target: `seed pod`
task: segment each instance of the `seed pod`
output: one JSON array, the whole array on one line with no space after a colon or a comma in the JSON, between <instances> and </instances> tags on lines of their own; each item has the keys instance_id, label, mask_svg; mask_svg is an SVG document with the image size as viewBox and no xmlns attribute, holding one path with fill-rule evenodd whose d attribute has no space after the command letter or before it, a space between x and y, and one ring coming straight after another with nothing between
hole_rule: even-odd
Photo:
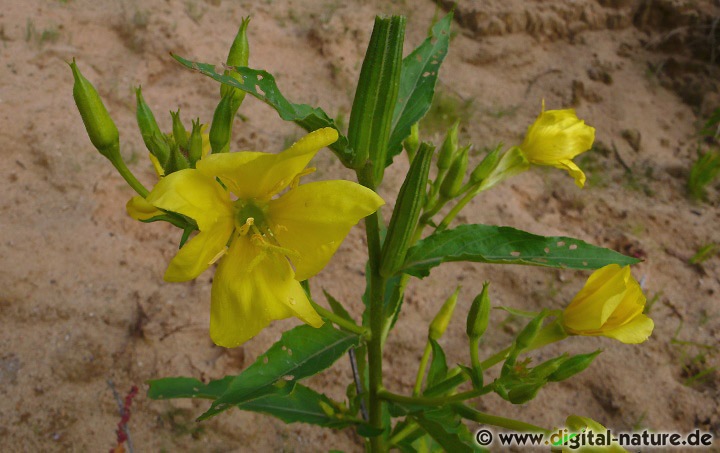
<instances>
[{"instance_id":1,"label":"seed pod","mask_svg":"<svg viewBox=\"0 0 720 453\"><path fill-rule=\"evenodd\" d=\"M599 350L592 353L573 356L563 363L562 363L558 369L547 377L548 382L558 382L570 378L570 377L583 371L590 365L597 355L598 355L603 351Z\"/></svg>"},{"instance_id":2,"label":"seed pod","mask_svg":"<svg viewBox=\"0 0 720 453\"><path fill-rule=\"evenodd\" d=\"M497 164L499 157L502 144L495 149L489 152L484 158L477 166L472 172L470 176L470 181L474 184L478 183L482 181L488 177Z\"/></svg>"},{"instance_id":3,"label":"seed pod","mask_svg":"<svg viewBox=\"0 0 720 453\"><path fill-rule=\"evenodd\" d=\"M247 37L247 28L251 17L243 18L243 19L229 52L226 62L227 66L238 67L247 67L249 59L249 43ZM231 92L233 97L232 101L233 115L237 112L245 97L246 92L238 88L223 84L221 84L220 91L221 98L225 96ZM239 81L243 81L240 75L237 71L232 70L227 70L223 73Z\"/></svg>"},{"instance_id":4,"label":"seed pod","mask_svg":"<svg viewBox=\"0 0 720 453\"><path fill-rule=\"evenodd\" d=\"M427 143L422 143L419 148L418 153L413 161L403 184L399 192L397 200L388 229L386 238L382 248L380 274L385 277L391 276L401 267L404 262L410 240L414 233L423 207L431 159L435 148Z\"/></svg>"},{"instance_id":5,"label":"seed pod","mask_svg":"<svg viewBox=\"0 0 720 453\"><path fill-rule=\"evenodd\" d=\"M164 166L169 158L170 149L164 139L164 136L159 127L151 110L142 96L141 87L138 87L136 91L136 99L137 103L136 114L138 125L144 142L147 148L158 160Z\"/></svg>"},{"instance_id":6,"label":"seed pod","mask_svg":"<svg viewBox=\"0 0 720 453\"><path fill-rule=\"evenodd\" d=\"M448 326L453 314L456 304L459 292L462 287L458 286L455 291L444 303L429 326L428 337L433 340L437 340L442 337Z\"/></svg>"},{"instance_id":7,"label":"seed pod","mask_svg":"<svg viewBox=\"0 0 720 453\"><path fill-rule=\"evenodd\" d=\"M202 126L200 123L200 118L192 121L192 131L190 135L188 146L188 156L192 167L194 168L197 161L201 159L202 155L202 150L203 146L202 139Z\"/></svg>"},{"instance_id":8,"label":"seed pod","mask_svg":"<svg viewBox=\"0 0 720 453\"><path fill-rule=\"evenodd\" d=\"M74 99L91 142L100 153L111 161L120 159L119 150L119 135L118 130L93 85L82 75L74 60L70 64L74 79L73 92Z\"/></svg>"},{"instance_id":9,"label":"seed pod","mask_svg":"<svg viewBox=\"0 0 720 453\"><path fill-rule=\"evenodd\" d=\"M466 332L469 338L478 338L482 336L486 330L489 322L490 301L488 293L489 282L485 281L483 284L482 292L474 299L467 317L467 324Z\"/></svg>"},{"instance_id":10,"label":"seed pod","mask_svg":"<svg viewBox=\"0 0 720 453\"><path fill-rule=\"evenodd\" d=\"M468 163L468 153L471 146L466 146L457 154L451 166L440 187L440 195L445 199L451 199L459 195L461 188L462 188Z\"/></svg>"},{"instance_id":11,"label":"seed pod","mask_svg":"<svg viewBox=\"0 0 720 453\"><path fill-rule=\"evenodd\" d=\"M529 322L526 326L518 335L515 340L514 346L516 351L521 351L527 349L531 345L541 328L545 317L547 316L547 312L543 310L543 311Z\"/></svg>"},{"instance_id":12,"label":"seed pod","mask_svg":"<svg viewBox=\"0 0 720 453\"><path fill-rule=\"evenodd\" d=\"M229 151L229 144L231 136L232 126L234 115L232 108L232 102L234 95L230 93L224 96L218 104L214 113L212 122L209 133L209 138L212 150L212 153L220 153Z\"/></svg>"},{"instance_id":13,"label":"seed pod","mask_svg":"<svg viewBox=\"0 0 720 453\"><path fill-rule=\"evenodd\" d=\"M172 124L173 136L176 144L183 150L188 150L188 139L187 132L180 118L180 111L179 108L177 112L170 112L172 119Z\"/></svg>"},{"instance_id":14,"label":"seed pod","mask_svg":"<svg viewBox=\"0 0 720 453\"><path fill-rule=\"evenodd\" d=\"M456 121L447 132L446 136L438 155L437 167L440 169L446 169L450 167L453 161L458 148L458 131L459 121Z\"/></svg>"}]
</instances>

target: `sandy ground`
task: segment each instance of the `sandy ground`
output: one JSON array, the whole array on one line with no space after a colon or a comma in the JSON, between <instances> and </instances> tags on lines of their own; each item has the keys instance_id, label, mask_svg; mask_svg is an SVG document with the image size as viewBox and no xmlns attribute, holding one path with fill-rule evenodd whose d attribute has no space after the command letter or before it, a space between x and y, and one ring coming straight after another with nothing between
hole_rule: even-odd
<instances>
[{"instance_id":1,"label":"sandy ground","mask_svg":"<svg viewBox=\"0 0 720 453\"><path fill-rule=\"evenodd\" d=\"M220 64L243 16L250 15L251 66L272 71L286 97L347 117L374 14L408 14L407 51L421 42L437 6L429 1L280 1L238 2L217 0L69 1L3 0L0 10L0 140L2 144L0 218L0 438L6 451L103 451L114 446L118 411L107 381L112 380L121 393L140 385L129 425L136 451L362 451L361 440L351 431L331 432L300 424L287 426L269 417L236 411L199 424L193 421L208 403L185 401L151 401L144 396L147 378L181 375L210 379L239 372L296 321L278 322L241 348L229 351L214 346L208 337L210 272L187 284L164 284L162 275L180 236L170 225L136 223L125 214L124 204L133 193L89 142L71 98L72 76L65 62L75 57L86 76L95 83L120 129L123 153L133 171L149 186L154 177L135 123L133 87L139 84L164 129L171 126L168 111L180 107L187 121L192 116L209 123L219 90L214 81L178 67L168 52ZM575 338L535 355L540 360L564 349L574 353L605 349L589 370L568 382L548 386L533 402L516 408L492 395L480 401L480 409L555 427L569 414L589 415L618 431L641 429L687 432L697 428L720 436L718 373L686 386L687 378L718 365L720 256L695 267L687 263L701 245L720 241L718 189L710 187L710 203L689 202L683 186L697 147L698 120L718 105L712 19L719 14L711 2L606 0L498 1L460 1L451 49L440 76L436 124L447 124L462 116L461 142L475 143L474 161L498 142L517 144L545 98L548 109L574 105L580 117L597 128L597 148L578 161L589 175L588 187L579 191L567 175L553 169L536 169L505 183L470 205L458 221L511 225L537 233L569 235L645 258L633 271L644 282L656 328L650 341L637 347L599 338ZM429 278L411 283L398 327L389 337L385 359L387 387L407 393L412 384L429 320L456 283L463 285L456 321L441 342L451 363L466 361L464 314L484 279L492 281L494 304L530 310L564 307L588 275L582 272L455 263L434 270ZM313 289L326 288L360 317L364 247L360 226L353 230L331 263L313 282ZM297 127L281 122L271 109L248 97L234 131L235 149L279 150L303 134ZM503 312L493 312L494 329L483 344L483 356L506 346L521 324ZM346 359L308 383L341 400L351 373ZM351 178L327 150L316 157L317 179ZM392 201L408 163L401 157L386 178L383 196ZM429 125L422 138L442 140Z\"/></svg>"}]
</instances>

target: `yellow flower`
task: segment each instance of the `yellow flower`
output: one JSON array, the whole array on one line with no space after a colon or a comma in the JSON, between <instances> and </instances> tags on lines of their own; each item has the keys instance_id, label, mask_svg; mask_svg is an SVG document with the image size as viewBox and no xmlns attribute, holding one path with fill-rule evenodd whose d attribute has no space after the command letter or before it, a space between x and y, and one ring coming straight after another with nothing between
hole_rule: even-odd
<instances>
[{"instance_id":1,"label":"yellow flower","mask_svg":"<svg viewBox=\"0 0 720 453\"><path fill-rule=\"evenodd\" d=\"M575 296L563 313L563 325L568 333L577 335L594 336L604 336L616 339L624 343L640 343L646 340L652 332L654 325L653 320L643 314L646 299L637 281L632 277L629 266L621 267L616 264L611 264L595 271L589 278L582 290Z\"/></svg>"},{"instance_id":2,"label":"yellow flower","mask_svg":"<svg viewBox=\"0 0 720 453\"><path fill-rule=\"evenodd\" d=\"M295 316L314 327L322 326L322 321L309 302L299 282L315 275L325 266L353 225L379 208L385 202L371 190L350 181L324 181L298 185L299 178L313 170L304 168L319 150L338 140L337 132L329 127L311 133L280 154L249 152L211 154L198 161L195 169L180 170L162 178L148 196L146 201L157 208L181 214L196 220L200 232L180 249L169 265L164 277L166 281L176 282L194 279L221 257L212 285L210 335L217 345L234 348L256 335L273 320Z\"/></svg>"},{"instance_id":3,"label":"yellow flower","mask_svg":"<svg viewBox=\"0 0 720 453\"><path fill-rule=\"evenodd\" d=\"M593 441L593 445L589 445L588 434L583 435L583 433L592 432L596 440L601 436L606 437L608 429L601 424L589 418L575 415L567 416L566 423L568 432L563 434L568 437L575 433L575 435L567 441L562 450L564 453L577 452L602 453L627 453L627 450L616 444L599 446L597 441ZM586 446L581 446L584 440Z\"/></svg>"},{"instance_id":4,"label":"yellow flower","mask_svg":"<svg viewBox=\"0 0 720 453\"><path fill-rule=\"evenodd\" d=\"M134 196L126 203L126 210L131 217L136 220L145 221L158 216L163 215L163 212L149 203L142 196ZM161 178L165 176L163 167L154 155L148 154L149 158L158 177ZM206 156L210 153L211 148L209 140L209 135L206 133L202 133L202 158ZM203 125L201 130L204 131L208 125ZM189 139L191 133L186 130Z\"/></svg>"},{"instance_id":5,"label":"yellow flower","mask_svg":"<svg viewBox=\"0 0 720 453\"><path fill-rule=\"evenodd\" d=\"M542 112L528 130L524 140L520 147L530 163L551 166L567 170L579 187L583 187L586 179L585 175L582 170L571 160L576 156L590 149L595 138L595 129L585 124L583 120L578 119L573 109L545 111L543 100Z\"/></svg>"}]
</instances>

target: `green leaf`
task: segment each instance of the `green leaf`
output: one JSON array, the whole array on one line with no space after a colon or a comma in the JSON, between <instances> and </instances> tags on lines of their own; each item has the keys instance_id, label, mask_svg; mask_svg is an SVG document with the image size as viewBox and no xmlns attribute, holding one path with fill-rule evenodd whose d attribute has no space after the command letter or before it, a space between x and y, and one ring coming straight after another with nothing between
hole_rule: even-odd
<instances>
[{"instance_id":1,"label":"green leaf","mask_svg":"<svg viewBox=\"0 0 720 453\"><path fill-rule=\"evenodd\" d=\"M427 380L427 388L429 388L446 378L448 370L445 353L437 341L429 339L432 349L432 359L428 373Z\"/></svg>"},{"instance_id":2,"label":"green leaf","mask_svg":"<svg viewBox=\"0 0 720 453\"><path fill-rule=\"evenodd\" d=\"M431 35L419 46L403 60L398 98L393 115L392 130L388 144L386 165L390 165L394 156L402 152L402 142L410 133L412 125L418 122L427 112L431 106L440 67L447 53L450 39L450 30L453 14L449 13L433 26Z\"/></svg>"},{"instance_id":3,"label":"green leaf","mask_svg":"<svg viewBox=\"0 0 720 453\"><path fill-rule=\"evenodd\" d=\"M347 320L355 324L355 321L340 302L331 295L323 288L323 292L333 312L334 313L342 318Z\"/></svg>"},{"instance_id":4,"label":"green leaf","mask_svg":"<svg viewBox=\"0 0 720 453\"><path fill-rule=\"evenodd\" d=\"M466 426L462 422L460 417L455 414L448 408L442 408L420 414L413 416L416 422L439 444L447 451L455 453L472 452L476 450L477 446L474 442L473 437Z\"/></svg>"},{"instance_id":5,"label":"green leaf","mask_svg":"<svg viewBox=\"0 0 720 453\"><path fill-rule=\"evenodd\" d=\"M264 397L238 405L238 409L269 414L287 423L301 422L336 429L340 429L360 423L356 420L342 419L342 414L337 413L332 401L323 394L317 392L303 385L297 384L289 395L275 394L270 394Z\"/></svg>"},{"instance_id":6,"label":"green leaf","mask_svg":"<svg viewBox=\"0 0 720 453\"><path fill-rule=\"evenodd\" d=\"M148 397L152 399L196 398L215 399L219 397L224 393L235 376L226 376L225 378L212 381L206 384L194 378L178 377L165 378L147 381L150 386L148 392Z\"/></svg>"},{"instance_id":7,"label":"green leaf","mask_svg":"<svg viewBox=\"0 0 720 453\"><path fill-rule=\"evenodd\" d=\"M429 275L430 269L444 262L465 261L504 264L518 264L550 267L594 270L609 264L630 265L641 261L608 249L592 245L578 239L566 237L545 237L509 227L475 224L458 226L454 229L433 234L422 240L409 250L401 271L420 278Z\"/></svg>"},{"instance_id":8,"label":"green leaf","mask_svg":"<svg viewBox=\"0 0 720 453\"><path fill-rule=\"evenodd\" d=\"M322 327L316 328L306 325L299 326L283 334L280 340L273 345L267 352L258 357L257 361L233 379L228 388L198 420L205 420L235 405L245 403L279 391L289 394L297 381L315 374L329 367L350 348L359 344L361 338L356 334L335 329L330 323L325 323Z\"/></svg>"},{"instance_id":9,"label":"green leaf","mask_svg":"<svg viewBox=\"0 0 720 453\"><path fill-rule=\"evenodd\" d=\"M213 65L209 64L194 62L173 54L173 58L189 69L195 70L214 79L226 85L240 89L250 94L274 108L283 120L292 121L309 132L325 127L331 127L338 130L339 139L330 147L340 159L345 166L350 166L355 153L348 146L348 139L341 134L339 129L333 120L321 108L314 108L305 104L294 104L287 100L281 93L273 76L266 71L253 69L246 67L233 67L233 71L241 77L239 81L231 76L218 73Z\"/></svg>"}]
</instances>

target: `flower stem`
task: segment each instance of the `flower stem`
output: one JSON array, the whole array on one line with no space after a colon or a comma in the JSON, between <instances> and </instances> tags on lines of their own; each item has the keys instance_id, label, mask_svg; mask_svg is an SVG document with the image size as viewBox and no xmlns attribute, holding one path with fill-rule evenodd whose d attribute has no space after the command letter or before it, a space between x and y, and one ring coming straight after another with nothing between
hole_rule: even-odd
<instances>
[{"instance_id":1,"label":"flower stem","mask_svg":"<svg viewBox=\"0 0 720 453\"><path fill-rule=\"evenodd\" d=\"M149 192L127 167L124 162L120 157L116 159L111 159L111 162L118 172L125 180L138 194L144 198L148 196Z\"/></svg>"},{"instance_id":2,"label":"flower stem","mask_svg":"<svg viewBox=\"0 0 720 453\"><path fill-rule=\"evenodd\" d=\"M415 385L413 392L413 396L419 395L421 390L423 380L428 362L430 355L432 349L429 340L426 345L420 362Z\"/></svg>"},{"instance_id":3,"label":"flower stem","mask_svg":"<svg viewBox=\"0 0 720 453\"><path fill-rule=\"evenodd\" d=\"M312 306L321 316L326 318L333 323L342 328L348 331L367 337L369 333L368 329L357 325L354 323L337 315L331 311L326 309L315 302L311 299L309 299Z\"/></svg>"},{"instance_id":4,"label":"flower stem","mask_svg":"<svg viewBox=\"0 0 720 453\"><path fill-rule=\"evenodd\" d=\"M484 413L471 408L466 405L461 403L453 404L453 408L461 417L483 424L495 426L512 430L519 432L537 432L548 433L549 431L543 428L531 424L516 420Z\"/></svg>"},{"instance_id":5,"label":"flower stem","mask_svg":"<svg viewBox=\"0 0 720 453\"><path fill-rule=\"evenodd\" d=\"M463 209L468 202L469 202L477 195L478 191L476 190L469 190L462 198L449 212L442 220L438 226L435 230L435 232L440 232L446 229L459 212Z\"/></svg>"},{"instance_id":6,"label":"flower stem","mask_svg":"<svg viewBox=\"0 0 720 453\"><path fill-rule=\"evenodd\" d=\"M392 401L400 403L409 404L434 406L438 406L456 402L461 402L490 392L493 388L492 383L479 389L475 389L451 395L446 395L434 397L416 396L408 396L392 393L382 388L378 393L379 397L388 401Z\"/></svg>"}]
</instances>

